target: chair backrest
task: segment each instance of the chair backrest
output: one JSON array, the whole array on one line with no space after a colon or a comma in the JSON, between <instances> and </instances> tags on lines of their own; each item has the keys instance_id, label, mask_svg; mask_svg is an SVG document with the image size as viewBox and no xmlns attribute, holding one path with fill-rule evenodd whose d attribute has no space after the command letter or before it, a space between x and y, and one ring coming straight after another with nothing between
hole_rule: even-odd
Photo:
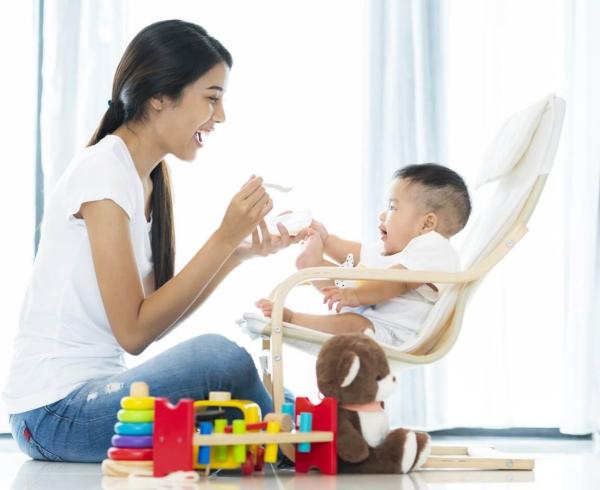
<instances>
[{"instance_id":1,"label":"chair backrest","mask_svg":"<svg viewBox=\"0 0 600 490\"><path fill-rule=\"evenodd\" d=\"M563 99L550 95L508 119L486 153L480 173L476 203L478 210L465 231L460 254L463 270L475 266L506 240L507 235L520 223L526 225L542 192L547 176L553 165L564 119L565 103ZM480 279L466 285L455 285L447 289L432 309L418 338L404 344L398 352L426 355L431 361L441 357L450 350L458 335L462 321L464 309L480 283ZM394 352L388 352L391 358Z\"/></svg>"}]
</instances>

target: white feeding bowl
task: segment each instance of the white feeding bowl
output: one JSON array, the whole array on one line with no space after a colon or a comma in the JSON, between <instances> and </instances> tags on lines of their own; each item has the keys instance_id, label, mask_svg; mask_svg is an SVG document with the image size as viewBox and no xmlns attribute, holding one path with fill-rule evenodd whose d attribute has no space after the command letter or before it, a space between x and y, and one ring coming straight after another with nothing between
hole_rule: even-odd
<instances>
[{"instance_id":1,"label":"white feeding bowl","mask_svg":"<svg viewBox=\"0 0 600 490\"><path fill-rule=\"evenodd\" d=\"M309 227L312 221L312 213L307 210L305 211L299 211L268 218L266 222L269 233L273 235L281 235L277 227L277 223L282 223L286 228L291 236L295 236L301 231Z\"/></svg>"}]
</instances>

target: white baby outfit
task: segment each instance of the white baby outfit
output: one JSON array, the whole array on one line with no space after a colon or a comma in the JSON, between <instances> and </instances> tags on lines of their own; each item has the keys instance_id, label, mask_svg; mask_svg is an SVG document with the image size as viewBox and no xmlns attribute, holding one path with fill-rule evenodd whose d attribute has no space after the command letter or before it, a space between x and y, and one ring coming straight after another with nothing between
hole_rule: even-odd
<instances>
[{"instance_id":1,"label":"white baby outfit","mask_svg":"<svg viewBox=\"0 0 600 490\"><path fill-rule=\"evenodd\" d=\"M435 282L436 291L426 284L396 297L378 304L356 309L343 309L343 311L352 311L370 319L375 329L374 338L380 342L393 345L398 345L415 338L433 305L449 285ZM383 242L379 241L374 243L362 244L360 254L360 262L357 267L378 268L389 268L400 264L410 270L425 271L439 271L454 272L460 270L460 263L458 255L448 239L434 231L413 238L402 251L392 255L382 255L384 251Z\"/></svg>"}]
</instances>

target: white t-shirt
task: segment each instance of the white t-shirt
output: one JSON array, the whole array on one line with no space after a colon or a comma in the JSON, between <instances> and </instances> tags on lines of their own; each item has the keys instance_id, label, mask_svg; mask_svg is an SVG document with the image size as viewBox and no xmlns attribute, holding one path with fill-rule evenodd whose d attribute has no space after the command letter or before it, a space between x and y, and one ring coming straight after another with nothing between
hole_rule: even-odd
<instances>
[{"instance_id":1,"label":"white t-shirt","mask_svg":"<svg viewBox=\"0 0 600 490\"><path fill-rule=\"evenodd\" d=\"M436 291L426 284L396 297L378 304L370 306L360 313L373 322L376 329L385 330L382 334L389 338L388 343L396 344L415 337L418 333L433 305L449 285L441 283L435 283ZM361 246L359 267L364 266L370 268L389 268L396 265L401 265L410 270L454 272L460 270L460 263L458 255L448 239L433 231L413 238L402 251L392 255L383 255L383 242L379 241Z\"/></svg>"},{"instance_id":2,"label":"white t-shirt","mask_svg":"<svg viewBox=\"0 0 600 490\"><path fill-rule=\"evenodd\" d=\"M123 359L123 351L112 333L103 304L96 276L85 221L74 217L84 202L109 199L119 205L128 215L136 263L146 296L153 291L153 268L150 235L151 223L146 222L143 186L127 148L118 136L108 135L97 144L82 151L75 157L50 196L43 219L39 249L34 263L32 277L23 303L10 372L3 396L9 413L20 413L58 401L89 380L118 373L126 369Z\"/></svg>"}]
</instances>

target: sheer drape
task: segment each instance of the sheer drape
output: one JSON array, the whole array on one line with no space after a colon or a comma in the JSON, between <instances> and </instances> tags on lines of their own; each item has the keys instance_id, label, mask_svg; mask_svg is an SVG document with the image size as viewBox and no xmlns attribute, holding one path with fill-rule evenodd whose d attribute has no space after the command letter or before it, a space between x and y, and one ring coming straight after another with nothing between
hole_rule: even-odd
<instances>
[{"instance_id":1,"label":"sheer drape","mask_svg":"<svg viewBox=\"0 0 600 490\"><path fill-rule=\"evenodd\" d=\"M564 336L565 356L561 426L562 431L569 433L600 432L600 115L600 67L598 63L598 47L600 43L600 3L588 0L576 0L568 11L567 66L567 130L565 134L565 200L568 204L565 210L565 259L566 308Z\"/></svg>"},{"instance_id":2,"label":"sheer drape","mask_svg":"<svg viewBox=\"0 0 600 490\"><path fill-rule=\"evenodd\" d=\"M2 146L3 185L0 194L0 213L2 224L0 247L0 268L2 275L0 286L0 307L2 314L2 326L0 340L0 387L4 385L12 353L12 341L17 329L22 296L27 284L34 254L35 206L35 172L36 158L34 141L36 126L35 122L37 81L36 74L38 39L36 34L39 20L36 2L26 1L7 6L3 4L4 12L0 17L0 57L3 66L0 81L0 91L3 95L3 112L0 121L0 142ZM0 403L0 433L9 432L8 419L3 404Z\"/></svg>"},{"instance_id":3,"label":"sheer drape","mask_svg":"<svg viewBox=\"0 0 600 490\"><path fill-rule=\"evenodd\" d=\"M45 15L43 32L44 42L43 85L41 114L42 122L42 132L41 145L45 195L47 196L75 153L86 145L107 106L107 102L111 95L112 77L124 46L125 12L125 2L117 0L96 0L67 2L59 0L44 0Z\"/></svg>"},{"instance_id":4,"label":"sheer drape","mask_svg":"<svg viewBox=\"0 0 600 490\"><path fill-rule=\"evenodd\" d=\"M416 161L439 160L463 174L470 185L474 182L486 146L508 116L553 91L567 99L567 116L558 157L525 239L486 280L468 308L459 342L442 364L401 377L401 388L390 404L393 423L415 424L433 428L463 426L488 427L559 427L568 434L598 431L600 412L598 377L600 363L598 250L600 165L598 84L600 73L594 60L600 6L589 0L575 2L534 0L527 2L459 0L427 3L427 15L418 15L423 4L411 1L370 3L370 86L366 152L364 229L370 234L389 176L395 167ZM477 194L471 185L477 211ZM419 32L428 34L417 42ZM460 247L460 235L454 241Z\"/></svg>"},{"instance_id":5,"label":"sheer drape","mask_svg":"<svg viewBox=\"0 0 600 490\"><path fill-rule=\"evenodd\" d=\"M394 170L406 164L420 162L444 162L446 158L445 72L443 46L445 21L444 3L437 1L406 0L408 1L369 2L368 29L368 58L369 68L367 92L367 118L363 193L364 197L363 228L365 239L377 240L377 217L383 206L386 190ZM393 424L431 425L439 422L444 383L441 366L414 369L402 375L399 388L388 402Z\"/></svg>"}]
</instances>

